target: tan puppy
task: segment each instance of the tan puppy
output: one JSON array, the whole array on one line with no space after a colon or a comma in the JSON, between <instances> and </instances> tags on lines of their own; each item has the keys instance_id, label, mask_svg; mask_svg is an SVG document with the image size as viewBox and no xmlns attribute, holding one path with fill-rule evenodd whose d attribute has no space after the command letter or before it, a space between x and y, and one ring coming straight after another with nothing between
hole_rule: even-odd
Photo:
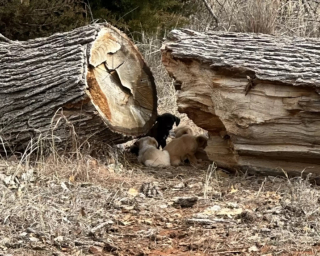
<instances>
[{"instance_id":1,"label":"tan puppy","mask_svg":"<svg viewBox=\"0 0 320 256\"><path fill-rule=\"evenodd\" d=\"M186 126L181 126L183 127L179 127L174 130L175 138L177 138L181 137L181 136L186 134L193 135L193 131L191 130L192 129Z\"/></svg>"},{"instance_id":2,"label":"tan puppy","mask_svg":"<svg viewBox=\"0 0 320 256\"><path fill-rule=\"evenodd\" d=\"M145 137L140 139L135 143L139 148L139 152L138 161L146 166L157 167L163 167L170 166L170 157L168 152L166 151L162 151L157 149L158 145L158 143L155 138L149 137Z\"/></svg>"},{"instance_id":3,"label":"tan puppy","mask_svg":"<svg viewBox=\"0 0 320 256\"><path fill-rule=\"evenodd\" d=\"M206 137L202 135L196 137L192 135L187 134L172 140L172 141L163 149L168 151L170 155L170 159L171 165L178 165L186 158L188 158L191 164L193 165L197 164L197 159L194 154L200 149L204 149L207 145L207 141L208 141L207 137Z\"/></svg>"}]
</instances>

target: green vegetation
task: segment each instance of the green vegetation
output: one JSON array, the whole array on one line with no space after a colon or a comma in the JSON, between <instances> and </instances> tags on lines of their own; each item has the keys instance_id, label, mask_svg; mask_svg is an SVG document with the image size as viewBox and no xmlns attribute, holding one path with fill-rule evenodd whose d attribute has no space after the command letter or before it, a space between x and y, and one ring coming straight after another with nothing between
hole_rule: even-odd
<instances>
[{"instance_id":1,"label":"green vegetation","mask_svg":"<svg viewBox=\"0 0 320 256\"><path fill-rule=\"evenodd\" d=\"M87 24L89 22L89 18L87 15L87 6L80 0L4 0L0 0L0 33L10 39L17 40L26 40L32 38L48 36L56 32L68 31L80 26Z\"/></svg>"},{"instance_id":2,"label":"green vegetation","mask_svg":"<svg viewBox=\"0 0 320 256\"><path fill-rule=\"evenodd\" d=\"M180 27L188 22L187 18L193 12L196 1L182 0L109 0L107 1L99 0L24 0L0 0L0 33L11 39L20 40L25 40L38 37L48 36L56 32L68 31L80 26L85 25L97 20L101 22L106 21L119 28L132 36L137 32L143 32L149 34L158 33L161 37L166 31L176 27Z\"/></svg>"},{"instance_id":3,"label":"green vegetation","mask_svg":"<svg viewBox=\"0 0 320 256\"><path fill-rule=\"evenodd\" d=\"M162 35L167 31L175 27L180 27L188 22L188 17L192 14L197 1L179 0L113 0L109 1L97 0L92 0L90 3L94 17L98 19L104 19L128 33L143 32L150 34L156 32Z\"/></svg>"}]
</instances>

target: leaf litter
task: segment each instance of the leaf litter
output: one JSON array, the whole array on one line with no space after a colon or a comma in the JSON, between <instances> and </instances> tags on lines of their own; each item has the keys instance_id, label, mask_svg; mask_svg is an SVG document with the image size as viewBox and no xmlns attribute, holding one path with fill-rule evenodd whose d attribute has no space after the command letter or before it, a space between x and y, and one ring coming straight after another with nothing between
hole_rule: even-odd
<instances>
[{"instance_id":1,"label":"leaf litter","mask_svg":"<svg viewBox=\"0 0 320 256\"><path fill-rule=\"evenodd\" d=\"M141 166L129 157L123 164L114 163L110 164L88 157L79 160L63 159L58 163L47 162L32 166L3 160L0 164L0 255L234 255L318 255L320 248L320 212L320 194L317 186L300 177L290 179L283 177L260 177L243 174L233 175L223 170L216 169L217 174L208 176L208 163L203 161L200 168L186 166L152 169Z\"/></svg>"}]
</instances>

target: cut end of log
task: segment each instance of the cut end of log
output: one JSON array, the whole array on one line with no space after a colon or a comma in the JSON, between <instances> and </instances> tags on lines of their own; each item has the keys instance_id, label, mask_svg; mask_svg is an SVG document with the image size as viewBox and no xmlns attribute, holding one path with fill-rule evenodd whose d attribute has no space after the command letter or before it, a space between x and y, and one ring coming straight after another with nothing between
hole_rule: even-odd
<instances>
[{"instance_id":1,"label":"cut end of log","mask_svg":"<svg viewBox=\"0 0 320 256\"><path fill-rule=\"evenodd\" d=\"M43 139L45 144L49 145L54 141L55 150L60 147L64 152L67 148L76 146L74 133L79 142L84 148L87 143L91 146L98 141L101 145L122 143L129 140L131 136L137 136L147 133L157 118L157 98L154 80L151 72L145 63L141 54L128 37L117 29L108 24L93 24L88 26L81 27L69 32L55 34L46 38L39 38L23 42L11 41L0 35L0 124L1 150L8 151L22 151L27 148L31 139Z\"/></svg>"},{"instance_id":2,"label":"cut end of log","mask_svg":"<svg viewBox=\"0 0 320 256\"><path fill-rule=\"evenodd\" d=\"M156 120L157 112L157 98L154 80L151 71L146 65L141 54L136 47L126 35L113 27L107 25L101 29L96 40L94 41L90 50L89 67L87 74L87 81L89 89L87 93L104 121L111 130L122 134L135 136L145 134Z\"/></svg>"}]
</instances>

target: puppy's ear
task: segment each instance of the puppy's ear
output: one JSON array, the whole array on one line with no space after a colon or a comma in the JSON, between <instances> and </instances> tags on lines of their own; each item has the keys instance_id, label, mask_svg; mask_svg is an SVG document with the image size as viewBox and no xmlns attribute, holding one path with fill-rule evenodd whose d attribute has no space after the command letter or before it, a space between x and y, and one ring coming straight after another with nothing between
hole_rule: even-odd
<instances>
[{"instance_id":1,"label":"puppy's ear","mask_svg":"<svg viewBox=\"0 0 320 256\"><path fill-rule=\"evenodd\" d=\"M156 145L155 146L157 149L158 147L158 143L156 139L154 138L150 138L150 144Z\"/></svg>"},{"instance_id":2,"label":"puppy's ear","mask_svg":"<svg viewBox=\"0 0 320 256\"><path fill-rule=\"evenodd\" d=\"M175 116L175 121L177 127L180 123L180 118L179 118Z\"/></svg>"},{"instance_id":3,"label":"puppy's ear","mask_svg":"<svg viewBox=\"0 0 320 256\"><path fill-rule=\"evenodd\" d=\"M162 118L161 115L158 115L156 120L157 122L161 121Z\"/></svg>"},{"instance_id":4,"label":"puppy's ear","mask_svg":"<svg viewBox=\"0 0 320 256\"><path fill-rule=\"evenodd\" d=\"M208 138L204 137L206 136L201 135L199 136L197 136L196 140L198 144L198 148L202 148L205 149L207 145Z\"/></svg>"}]
</instances>

